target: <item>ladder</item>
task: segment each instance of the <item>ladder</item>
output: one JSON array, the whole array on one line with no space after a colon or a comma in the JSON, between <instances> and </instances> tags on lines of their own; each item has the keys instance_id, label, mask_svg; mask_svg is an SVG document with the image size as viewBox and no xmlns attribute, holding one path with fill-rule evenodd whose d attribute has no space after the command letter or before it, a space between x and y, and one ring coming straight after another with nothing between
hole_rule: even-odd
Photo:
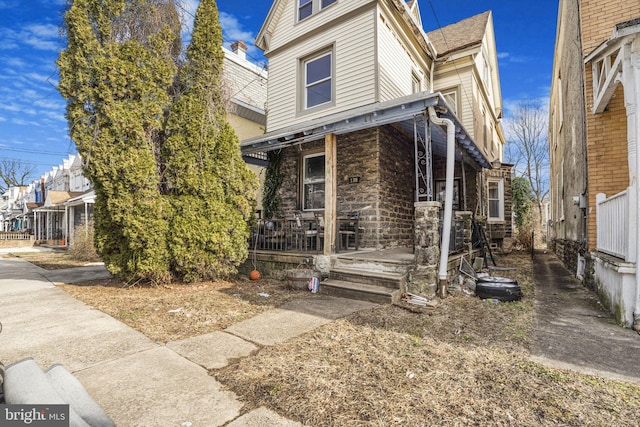
<instances>
[{"instance_id":1,"label":"ladder","mask_svg":"<svg viewBox=\"0 0 640 427\"><path fill-rule=\"evenodd\" d=\"M477 247L480 246L481 251L484 262L484 268L489 268L487 257L487 253L492 261L494 267L497 267L497 264L492 252L489 244L487 240L484 225L472 218L472 233L477 237L474 240L473 247Z\"/></svg>"}]
</instances>

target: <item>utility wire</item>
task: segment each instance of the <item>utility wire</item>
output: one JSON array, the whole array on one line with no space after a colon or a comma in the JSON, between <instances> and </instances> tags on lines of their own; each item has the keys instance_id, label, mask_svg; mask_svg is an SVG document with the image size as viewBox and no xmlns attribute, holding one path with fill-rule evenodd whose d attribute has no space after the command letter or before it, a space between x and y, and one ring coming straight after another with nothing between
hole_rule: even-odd
<instances>
[{"instance_id":1,"label":"utility wire","mask_svg":"<svg viewBox=\"0 0 640 427\"><path fill-rule=\"evenodd\" d=\"M450 48L441 24L432 1L433 0L428 0L437 25L440 32L442 36L444 42L447 47L448 51ZM464 94L468 104L471 111L473 111L473 105L463 83L458 69L454 61L452 64L457 75L460 83L460 85Z\"/></svg>"}]
</instances>

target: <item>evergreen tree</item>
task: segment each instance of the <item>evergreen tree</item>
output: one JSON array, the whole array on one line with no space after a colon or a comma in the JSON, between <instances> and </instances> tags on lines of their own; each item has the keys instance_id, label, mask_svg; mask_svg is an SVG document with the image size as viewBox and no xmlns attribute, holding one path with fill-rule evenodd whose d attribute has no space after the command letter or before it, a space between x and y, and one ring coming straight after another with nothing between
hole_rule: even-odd
<instances>
[{"instance_id":1,"label":"evergreen tree","mask_svg":"<svg viewBox=\"0 0 640 427\"><path fill-rule=\"evenodd\" d=\"M251 216L255 179L241 159L237 137L227 123L219 88L222 65L221 37L216 6L214 0L203 0L198 10L194 32L185 65L180 63L179 21L173 0L74 0L65 16L68 47L59 57L61 95L67 99L67 114L71 135L86 163L84 169L96 192L95 218L96 248L111 272L127 280L167 280L173 276L193 280L230 273L246 258L248 230L245 220Z\"/></svg>"},{"instance_id":2,"label":"evergreen tree","mask_svg":"<svg viewBox=\"0 0 640 427\"><path fill-rule=\"evenodd\" d=\"M533 192L527 179L523 177L517 177L512 180L512 196L513 208L515 216L515 222L518 229L521 230L523 226L531 224L532 218L531 211L533 203L535 199Z\"/></svg>"},{"instance_id":3,"label":"evergreen tree","mask_svg":"<svg viewBox=\"0 0 640 427\"><path fill-rule=\"evenodd\" d=\"M251 218L255 205L253 198L257 188L256 178L241 158L238 138L226 120L225 104L220 83L223 63L222 36L216 3L212 0L202 0L197 10L191 42L187 50L186 63L180 74L180 81L183 92L174 105L166 127L167 140L163 148L163 154L166 161L165 177L175 213L171 221L169 246L171 251L174 271L187 280L210 278L235 272L236 267L248 257L247 240L249 236L247 221Z\"/></svg>"}]
</instances>

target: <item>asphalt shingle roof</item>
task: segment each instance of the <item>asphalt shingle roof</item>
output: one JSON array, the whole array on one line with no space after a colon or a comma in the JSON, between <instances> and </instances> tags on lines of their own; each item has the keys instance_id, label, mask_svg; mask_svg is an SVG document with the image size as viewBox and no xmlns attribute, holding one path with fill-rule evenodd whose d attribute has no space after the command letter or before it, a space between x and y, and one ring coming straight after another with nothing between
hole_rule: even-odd
<instances>
[{"instance_id":1,"label":"asphalt shingle roof","mask_svg":"<svg viewBox=\"0 0 640 427\"><path fill-rule=\"evenodd\" d=\"M428 37L436 49L439 58L452 52L481 43L485 33L489 17L491 12L487 11L482 13L427 33Z\"/></svg>"}]
</instances>

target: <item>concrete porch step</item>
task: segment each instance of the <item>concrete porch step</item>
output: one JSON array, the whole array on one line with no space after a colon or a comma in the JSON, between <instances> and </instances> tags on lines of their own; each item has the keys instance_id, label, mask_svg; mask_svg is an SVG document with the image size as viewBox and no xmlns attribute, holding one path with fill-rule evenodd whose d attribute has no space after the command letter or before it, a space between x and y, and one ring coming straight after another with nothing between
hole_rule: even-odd
<instances>
[{"instance_id":1,"label":"concrete porch step","mask_svg":"<svg viewBox=\"0 0 640 427\"><path fill-rule=\"evenodd\" d=\"M329 295L339 297L384 304L398 302L401 296L401 292L399 288L390 288L379 286L334 279L330 278L320 283L320 294Z\"/></svg>"},{"instance_id":2,"label":"concrete porch step","mask_svg":"<svg viewBox=\"0 0 640 427\"><path fill-rule=\"evenodd\" d=\"M400 290L404 289L406 282L406 274L358 269L350 268L335 268L330 271L330 279L347 282L360 283L371 286L375 286Z\"/></svg>"},{"instance_id":3,"label":"concrete porch step","mask_svg":"<svg viewBox=\"0 0 640 427\"><path fill-rule=\"evenodd\" d=\"M404 274L411 263L406 261L387 259L368 259L360 257L352 257L340 255L337 259L336 257L335 268L340 269L348 269L368 271L373 271L387 273L397 273Z\"/></svg>"}]
</instances>

